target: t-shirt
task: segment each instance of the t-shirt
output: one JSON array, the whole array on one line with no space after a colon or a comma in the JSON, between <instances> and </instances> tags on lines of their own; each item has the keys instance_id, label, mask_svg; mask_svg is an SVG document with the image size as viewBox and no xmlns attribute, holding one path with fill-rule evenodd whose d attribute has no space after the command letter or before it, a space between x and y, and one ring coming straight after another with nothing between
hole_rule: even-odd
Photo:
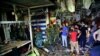
<instances>
[{"instance_id":1,"label":"t-shirt","mask_svg":"<svg viewBox=\"0 0 100 56\"><path fill-rule=\"evenodd\" d=\"M94 39L96 39L98 40L96 41L100 41L100 29L96 30L98 31L95 31L93 35ZM96 37L95 35L97 35L97 38Z\"/></svg>"},{"instance_id":2,"label":"t-shirt","mask_svg":"<svg viewBox=\"0 0 100 56\"><path fill-rule=\"evenodd\" d=\"M62 35L68 35L68 27L64 26L62 28Z\"/></svg>"},{"instance_id":3,"label":"t-shirt","mask_svg":"<svg viewBox=\"0 0 100 56\"><path fill-rule=\"evenodd\" d=\"M86 36L86 32L87 28L86 27L82 27L80 30L81 32L81 36Z\"/></svg>"},{"instance_id":4,"label":"t-shirt","mask_svg":"<svg viewBox=\"0 0 100 56\"><path fill-rule=\"evenodd\" d=\"M75 31L71 31L73 32L70 32L70 40L74 42L78 41L77 40L77 34L79 34Z\"/></svg>"}]
</instances>

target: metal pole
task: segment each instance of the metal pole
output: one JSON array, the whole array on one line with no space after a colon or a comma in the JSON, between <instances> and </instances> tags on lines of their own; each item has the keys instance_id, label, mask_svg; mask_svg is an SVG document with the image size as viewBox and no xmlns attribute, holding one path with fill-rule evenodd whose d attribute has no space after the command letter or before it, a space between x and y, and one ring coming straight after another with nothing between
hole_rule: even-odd
<instances>
[{"instance_id":1,"label":"metal pole","mask_svg":"<svg viewBox=\"0 0 100 56\"><path fill-rule=\"evenodd\" d=\"M5 43L7 43L11 40L10 37L10 31L9 30L10 28L7 23L6 25L4 24L3 23L3 27L5 38ZM7 16L5 11L2 15L2 22L3 20L6 21L7 20Z\"/></svg>"},{"instance_id":2,"label":"metal pole","mask_svg":"<svg viewBox=\"0 0 100 56\"><path fill-rule=\"evenodd\" d=\"M46 4L46 5L34 6L30 7L31 9L36 8L44 7L49 6L53 6L55 4Z\"/></svg>"},{"instance_id":3,"label":"metal pole","mask_svg":"<svg viewBox=\"0 0 100 56\"><path fill-rule=\"evenodd\" d=\"M28 13L29 21L29 25L30 37L32 50L33 52L33 40L32 31L31 20L30 8L28 8Z\"/></svg>"}]
</instances>

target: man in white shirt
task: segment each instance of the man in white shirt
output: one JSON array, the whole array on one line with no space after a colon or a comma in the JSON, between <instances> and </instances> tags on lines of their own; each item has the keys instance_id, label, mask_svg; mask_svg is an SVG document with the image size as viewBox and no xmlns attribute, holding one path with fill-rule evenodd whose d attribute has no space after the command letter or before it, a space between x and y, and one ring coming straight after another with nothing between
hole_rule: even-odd
<instances>
[{"instance_id":1,"label":"man in white shirt","mask_svg":"<svg viewBox=\"0 0 100 56\"><path fill-rule=\"evenodd\" d=\"M100 45L100 25L99 28L97 31L95 31L93 35L94 39L95 40L97 45Z\"/></svg>"}]
</instances>

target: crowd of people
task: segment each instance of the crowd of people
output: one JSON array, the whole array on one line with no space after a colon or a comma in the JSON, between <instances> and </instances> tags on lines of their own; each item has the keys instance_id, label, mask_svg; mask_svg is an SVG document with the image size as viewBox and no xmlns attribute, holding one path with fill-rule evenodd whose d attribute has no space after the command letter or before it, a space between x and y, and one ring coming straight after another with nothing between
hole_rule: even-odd
<instances>
[{"instance_id":1,"label":"crowd of people","mask_svg":"<svg viewBox=\"0 0 100 56\"><path fill-rule=\"evenodd\" d=\"M68 45L69 42L70 45L71 52L74 52L74 47L78 55L80 52L79 53L80 49L82 51L86 50L86 48L91 48L95 46L100 45L100 29L99 20L100 18L98 17L95 19L98 20L94 22L96 23L92 25L93 21L92 20L91 24L87 24L87 23L83 21L79 23L81 24L75 24L75 23L69 26L68 27L68 22L66 26L66 24L61 27L62 28L61 31L62 35L61 33L62 39L62 46L69 47L66 45ZM68 39L67 39L68 37L70 41L68 42Z\"/></svg>"},{"instance_id":2,"label":"crowd of people","mask_svg":"<svg viewBox=\"0 0 100 56\"><path fill-rule=\"evenodd\" d=\"M62 22L62 26L60 27L59 25L55 24L56 25L50 24L49 25L48 23L46 32L47 38L47 40L50 45L55 45L53 44L57 43L58 40L55 40L59 38L61 41L60 42L62 46L62 48L71 49L69 50L73 53L75 50L77 54L80 54L80 51L85 51L87 47L88 49L98 45L100 45L100 26L99 21L100 17L97 17L95 21L95 25L94 22L94 20L90 21L92 22L90 24L87 20L87 22L83 21L81 21L74 23L70 25L69 24L68 22L64 23L66 22Z\"/></svg>"}]
</instances>

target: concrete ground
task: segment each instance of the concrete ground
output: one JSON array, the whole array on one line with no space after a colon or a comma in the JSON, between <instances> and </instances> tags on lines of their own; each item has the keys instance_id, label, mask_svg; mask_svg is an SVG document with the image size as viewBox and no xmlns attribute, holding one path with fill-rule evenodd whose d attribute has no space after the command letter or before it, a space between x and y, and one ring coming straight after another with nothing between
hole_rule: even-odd
<instances>
[{"instance_id":1,"label":"concrete ground","mask_svg":"<svg viewBox=\"0 0 100 56\"><path fill-rule=\"evenodd\" d=\"M76 53L72 53L71 54L70 49L65 48L61 47L62 46L58 44L56 45L55 46L55 50L48 53L42 50L40 52L41 54L39 55L44 56L89 56L88 52L85 51L82 55L81 53L78 55L74 54ZM81 51L80 50L80 52L81 52Z\"/></svg>"}]
</instances>

